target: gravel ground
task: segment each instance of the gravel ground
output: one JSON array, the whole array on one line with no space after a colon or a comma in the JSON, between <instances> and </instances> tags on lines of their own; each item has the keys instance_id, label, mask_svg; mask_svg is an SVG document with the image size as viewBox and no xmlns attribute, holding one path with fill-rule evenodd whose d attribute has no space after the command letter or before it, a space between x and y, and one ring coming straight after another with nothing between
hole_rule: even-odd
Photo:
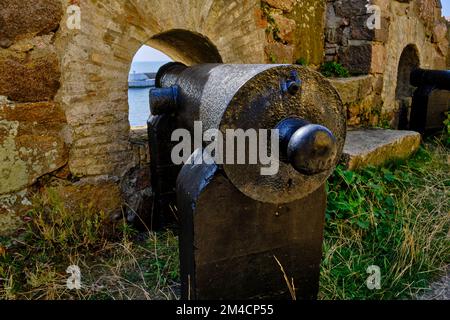
<instances>
[{"instance_id":1,"label":"gravel ground","mask_svg":"<svg viewBox=\"0 0 450 320\"><path fill-rule=\"evenodd\" d=\"M450 300L450 266L448 266L447 270L447 274L437 281L432 284L429 291L428 291L418 298L420 300Z\"/></svg>"}]
</instances>

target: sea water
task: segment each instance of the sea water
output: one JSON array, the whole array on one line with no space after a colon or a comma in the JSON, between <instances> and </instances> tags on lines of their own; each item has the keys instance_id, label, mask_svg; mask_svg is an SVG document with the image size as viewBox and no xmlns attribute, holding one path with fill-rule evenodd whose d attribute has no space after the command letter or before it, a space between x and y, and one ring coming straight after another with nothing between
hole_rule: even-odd
<instances>
[{"instance_id":1,"label":"sea water","mask_svg":"<svg viewBox=\"0 0 450 320\"><path fill-rule=\"evenodd\" d=\"M149 98L149 94L150 88L132 88L128 90L129 112L129 120L131 126L145 126L150 115ZM130 73L156 73L162 65L166 64L169 61L157 61L145 62L140 61L136 62L133 62L130 68Z\"/></svg>"}]
</instances>

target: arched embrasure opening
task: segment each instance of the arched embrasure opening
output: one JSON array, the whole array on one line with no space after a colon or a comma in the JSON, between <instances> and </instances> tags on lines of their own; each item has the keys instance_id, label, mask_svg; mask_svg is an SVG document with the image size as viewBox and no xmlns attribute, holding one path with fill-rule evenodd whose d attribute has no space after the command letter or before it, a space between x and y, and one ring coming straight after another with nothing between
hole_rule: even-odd
<instances>
[{"instance_id":1,"label":"arched embrasure opening","mask_svg":"<svg viewBox=\"0 0 450 320\"><path fill-rule=\"evenodd\" d=\"M410 109L412 102L412 98L415 88L410 83L410 75L412 71L420 66L420 60L417 48L414 44L409 44L403 51L400 57L398 68L397 80L396 95L396 101L398 105L399 111L399 116L398 125L399 129L406 129L408 125Z\"/></svg>"},{"instance_id":2,"label":"arched embrasure opening","mask_svg":"<svg viewBox=\"0 0 450 320\"><path fill-rule=\"evenodd\" d=\"M222 63L222 59L217 49L208 38L200 34L180 29L174 29L154 36L143 45L137 52L130 67L128 99L129 105L129 119L131 127L140 127L145 126L150 113L149 92L154 85L155 75L161 66L171 61L178 61L188 65L203 63Z\"/></svg>"},{"instance_id":3,"label":"arched embrasure opening","mask_svg":"<svg viewBox=\"0 0 450 320\"><path fill-rule=\"evenodd\" d=\"M122 182L122 189L127 207L127 216L129 221L134 221L138 226L142 220L149 226L156 228L163 223L151 212L155 210L152 205L154 188L151 187L150 168L150 158L148 152L148 140L147 121L150 115L151 107L149 99L149 92L154 85L154 77L161 66L170 61L175 61L190 65L205 63L222 63L222 59L216 46L206 37L197 33L178 29L174 29L156 35L144 42L130 65L128 103L129 101L129 119L131 127L130 138L133 150L137 150L136 166L127 173Z\"/></svg>"},{"instance_id":4,"label":"arched embrasure opening","mask_svg":"<svg viewBox=\"0 0 450 320\"><path fill-rule=\"evenodd\" d=\"M153 36L148 42L149 45L163 52L169 56L175 61L178 61L188 65L203 63L221 63L223 62L218 50L208 38L200 34L185 30L179 29L175 29Z\"/></svg>"},{"instance_id":5,"label":"arched embrasure opening","mask_svg":"<svg viewBox=\"0 0 450 320\"><path fill-rule=\"evenodd\" d=\"M155 77L157 72L161 66L173 60L163 53L144 44L136 53L131 64L129 75L128 84L129 121L132 128L145 126L150 115L149 91L155 86Z\"/></svg>"}]
</instances>

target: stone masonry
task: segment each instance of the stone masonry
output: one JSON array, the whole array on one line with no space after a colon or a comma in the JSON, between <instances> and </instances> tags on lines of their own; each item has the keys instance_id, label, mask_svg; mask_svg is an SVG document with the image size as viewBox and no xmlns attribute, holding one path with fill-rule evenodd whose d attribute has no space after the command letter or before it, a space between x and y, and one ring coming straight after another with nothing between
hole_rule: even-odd
<instances>
[{"instance_id":1,"label":"stone masonry","mask_svg":"<svg viewBox=\"0 0 450 320\"><path fill-rule=\"evenodd\" d=\"M158 49L174 59L189 64L209 62L242 63L306 63L315 69L328 60L340 61L358 76L348 79L331 79L348 108L348 116L351 125L378 125L386 116L387 122L395 118L396 106L395 94L399 61L405 46L416 46L421 67L441 68L445 66L448 48L447 27L441 18L439 0L396 1L373 0L382 10L382 30L372 32L363 28L367 15L364 0L178 0L174 1L142 0L37 0L30 1L0 0L0 235L14 231L20 225L22 214L30 207L33 196L49 185L57 188L66 202L73 203L94 202L99 208L117 217L127 208L131 211L146 211L144 198L149 196L148 152L141 133L132 132L128 121L127 80L132 57L144 43ZM68 9L71 5L80 8L80 29L68 23L77 13Z\"/></svg>"},{"instance_id":2,"label":"stone masonry","mask_svg":"<svg viewBox=\"0 0 450 320\"><path fill-rule=\"evenodd\" d=\"M389 125L396 128L398 122L399 106L396 95L399 64L401 55L407 47L412 47L417 51L418 65L424 68L440 69L445 68L448 49L448 38L445 33L447 29L445 20L442 16L440 0L435 0L328 0L326 10L325 47L325 61L335 61L340 63L355 75L367 75L364 81L371 81L372 91L362 90L363 95L356 96L352 101L348 101L348 96L343 97L348 108L349 125L354 126ZM336 84L346 92L360 92L362 77L348 79L336 80ZM375 6L379 9L381 29L369 29L367 23L373 12L369 12L367 6Z\"/></svg>"}]
</instances>

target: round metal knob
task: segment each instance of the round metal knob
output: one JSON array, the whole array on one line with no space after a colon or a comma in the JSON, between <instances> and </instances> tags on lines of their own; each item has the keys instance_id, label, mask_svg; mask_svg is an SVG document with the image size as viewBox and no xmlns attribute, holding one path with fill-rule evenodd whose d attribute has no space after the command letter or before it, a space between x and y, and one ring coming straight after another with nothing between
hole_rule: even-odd
<instances>
[{"instance_id":1,"label":"round metal knob","mask_svg":"<svg viewBox=\"0 0 450 320\"><path fill-rule=\"evenodd\" d=\"M337 146L336 139L330 130L325 127L318 125L309 124L299 129L294 133L289 142L287 152L287 156L290 163L298 172L310 175L317 174L328 170L334 166L334 163L337 152Z\"/></svg>"},{"instance_id":2,"label":"round metal knob","mask_svg":"<svg viewBox=\"0 0 450 320\"><path fill-rule=\"evenodd\" d=\"M281 153L282 159L292 165L294 169L303 174L308 175L314 175L329 170L335 165L335 161L337 154L337 140L331 131L327 128L323 126L314 124L310 124L304 120L292 118L289 118L282 121L277 127L279 129Z\"/></svg>"}]
</instances>

